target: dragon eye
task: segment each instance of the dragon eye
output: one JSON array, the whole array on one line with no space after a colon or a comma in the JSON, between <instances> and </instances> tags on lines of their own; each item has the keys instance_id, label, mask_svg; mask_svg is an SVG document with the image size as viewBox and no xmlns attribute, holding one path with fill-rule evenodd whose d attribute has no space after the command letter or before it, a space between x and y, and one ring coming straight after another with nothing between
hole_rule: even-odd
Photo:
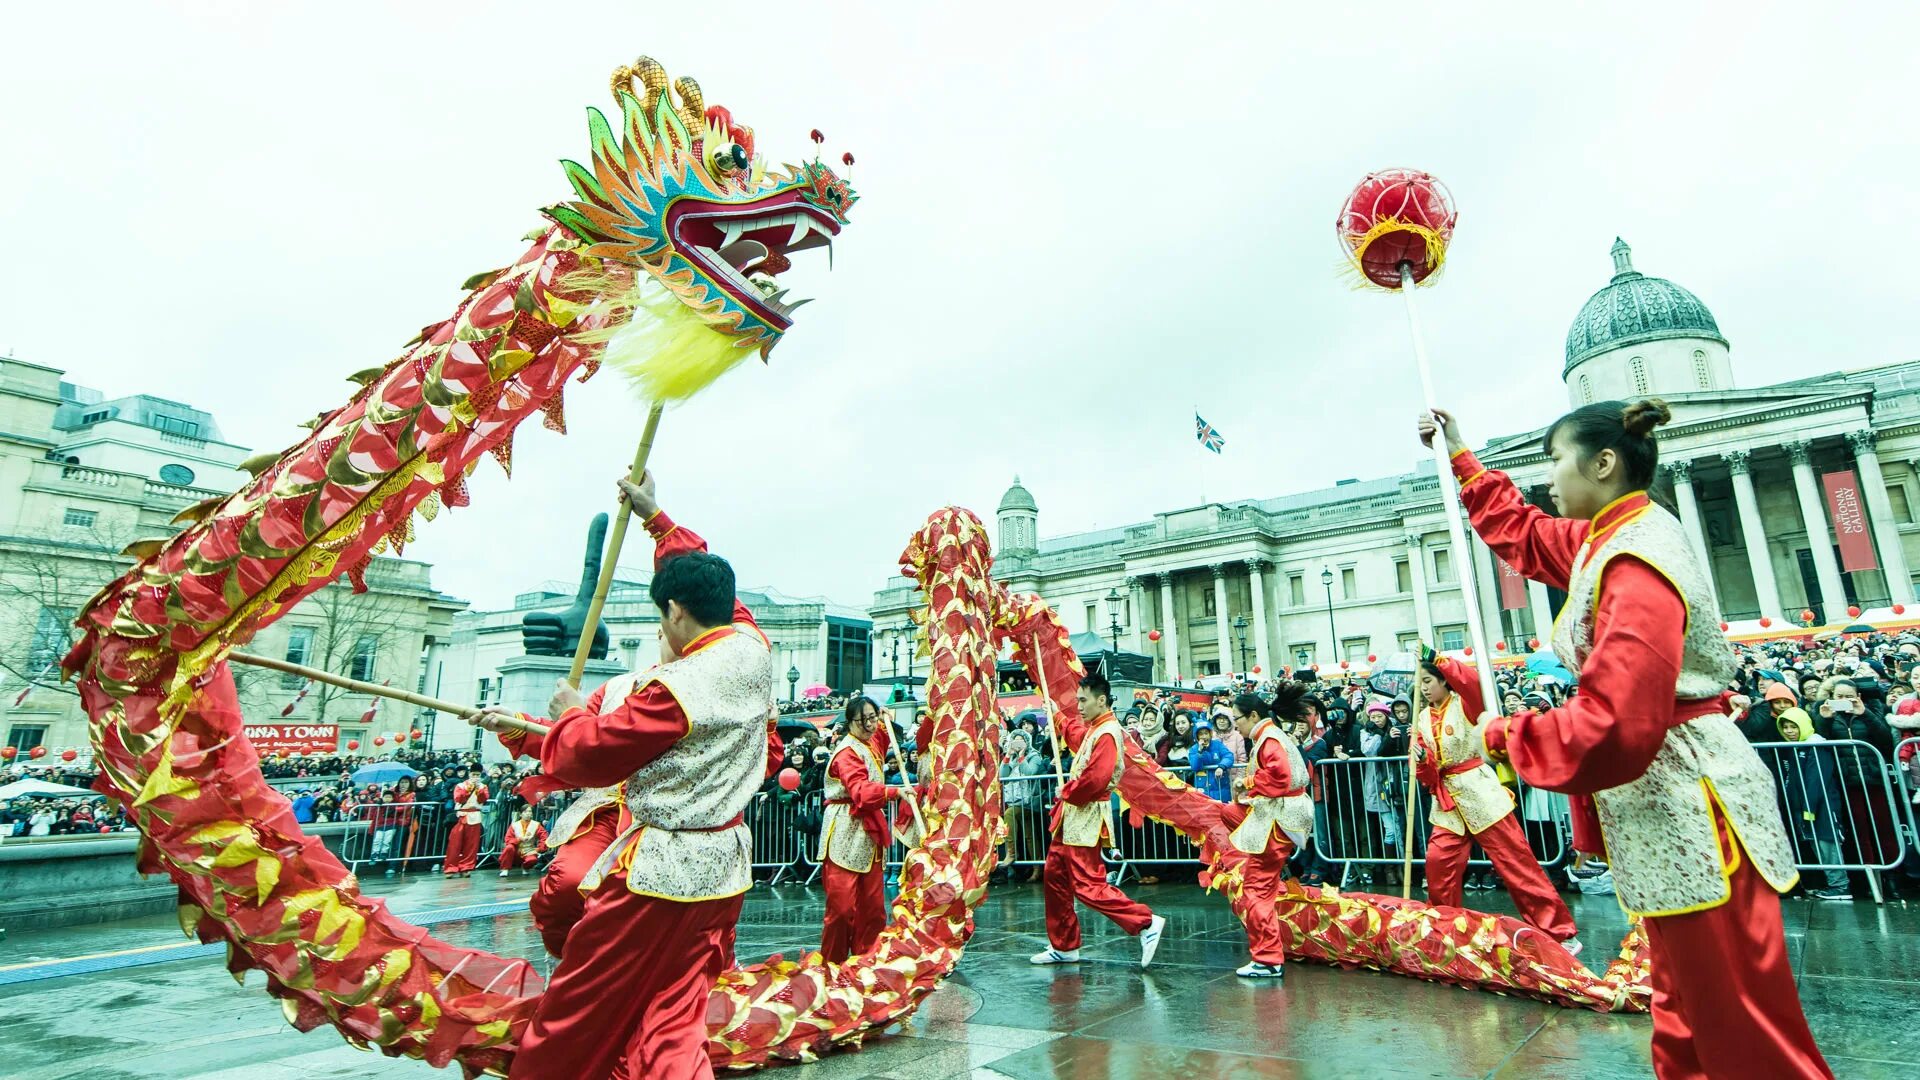
<instances>
[{"instance_id":1,"label":"dragon eye","mask_svg":"<svg viewBox=\"0 0 1920 1080\"><path fill-rule=\"evenodd\" d=\"M717 143L706 152L710 171L716 175L724 175L748 168L751 162L744 147L737 143L729 141Z\"/></svg>"}]
</instances>

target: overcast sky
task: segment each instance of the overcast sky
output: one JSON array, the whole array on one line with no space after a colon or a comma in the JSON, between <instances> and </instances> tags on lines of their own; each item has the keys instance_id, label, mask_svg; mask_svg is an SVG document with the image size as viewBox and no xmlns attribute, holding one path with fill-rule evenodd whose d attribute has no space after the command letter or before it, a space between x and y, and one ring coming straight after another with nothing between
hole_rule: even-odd
<instances>
[{"instance_id":1,"label":"overcast sky","mask_svg":"<svg viewBox=\"0 0 1920 1080\"><path fill-rule=\"evenodd\" d=\"M113 395L152 392L211 410L231 440L263 449L291 444L300 421L346 400L345 374L388 361L419 326L450 314L461 279L515 256L538 208L568 193L557 159L586 157L585 106L605 106L608 71L646 52L735 112L773 160L800 161L817 126L833 159L852 149L860 196L829 273L817 252L796 257L796 295L818 296L774 353L665 419L655 460L664 504L735 562L742 580L865 606L919 520L949 501L989 516L1016 472L1040 503L1042 536L1113 526L1200 502L1270 496L1409 469L1420 455L1407 433L1419 399L1399 300L1347 288L1330 228L1345 192L1369 170L1405 164L1433 171L1455 192L1462 220L1445 279L1419 297L1443 394L1477 439L1540 425L1559 412L1564 331L1583 300L1608 280L1614 235L1631 242L1638 268L1689 287L1716 313L1742 386L1913 358L1920 157L1910 50L1920 26L1913 4L1857 5L1825 17L1803 4L1516 5L1476 10L1305 5L522 3L9 5L0 27L0 349ZM645 408L610 378L568 391L569 436L524 426L512 482L484 463L472 507L433 522L407 553L433 561L439 588L489 607L547 578L575 578L584 528L630 455ZM1196 448L1195 406L1227 437L1218 459Z\"/></svg>"}]
</instances>

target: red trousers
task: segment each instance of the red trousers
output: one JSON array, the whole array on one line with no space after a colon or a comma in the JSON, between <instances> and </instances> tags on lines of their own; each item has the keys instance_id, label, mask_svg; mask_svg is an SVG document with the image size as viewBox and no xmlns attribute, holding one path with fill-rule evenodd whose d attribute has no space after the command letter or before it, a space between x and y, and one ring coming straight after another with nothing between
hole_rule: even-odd
<instances>
[{"instance_id":1,"label":"red trousers","mask_svg":"<svg viewBox=\"0 0 1920 1080\"><path fill-rule=\"evenodd\" d=\"M587 871L616 837L618 813L610 807L591 814L586 827L559 847L529 902L532 917L547 951L556 958L560 957L568 933L584 914L587 898L579 892L579 886Z\"/></svg>"},{"instance_id":2,"label":"red trousers","mask_svg":"<svg viewBox=\"0 0 1920 1080\"><path fill-rule=\"evenodd\" d=\"M1430 836L1425 862L1429 904L1462 907L1463 881L1472 845L1477 841L1497 871L1522 918L1555 940L1564 941L1577 933L1573 916L1532 854L1516 815L1511 812L1481 833L1459 836L1435 826Z\"/></svg>"},{"instance_id":3,"label":"red trousers","mask_svg":"<svg viewBox=\"0 0 1920 1080\"><path fill-rule=\"evenodd\" d=\"M1720 821L1724 858L1739 860L1730 880L1731 895L1727 904L1691 914L1647 917L1643 923L1650 947L1653 1029L1651 1053L1655 1075L1662 1080L1699 1080L1727 1078L1787 1080L1833 1077L1810 1032L1787 955L1778 896L1731 841L1724 820Z\"/></svg>"},{"instance_id":4,"label":"red trousers","mask_svg":"<svg viewBox=\"0 0 1920 1080\"><path fill-rule=\"evenodd\" d=\"M1258 854L1249 854L1244 874L1243 891L1250 903L1243 920L1248 937L1250 954L1254 961L1278 967L1283 965L1285 941L1273 903L1280 891L1286 875L1287 864L1294 850L1291 839L1279 829L1274 829L1265 850ZM1229 829L1236 828L1245 820L1249 808L1240 804L1231 804L1222 810L1222 821Z\"/></svg>"},{"instance_id":5,"label":"red trousers","mask_svg":"<svg viewBox=\"0 0 1920 1080\"><path fill-rule=\"evenodd\" d=\"M682 902L633 894L619 878L609 879L588 898L585 914L567 938L567 949L538 1004L512 1064L510 1077L534 1080L707 1080L714 1075L707 1051L706 1010L716 978L726 969L725 936L738 919L744 897Z\"/></svg>"},{"instance_id":6,"label":"red trousers","mask_svg":"<svg viewBox=\"0 0 1920 1080\"><path fill-rule=\"evenodd\" d=\"M826 910L820 950L825 961L842 962L852 955L865 953L874 947L886 921L885 888L885 865L883 859L876 855L871 869L862 874L842 868L828 859L822 866Z\"/></svg>"},{"instance_id":7,"label":"red trousers","mask_svg":"<svg viewBox=\"0 0 1920 1080\"><path fill-rule=\"evenodd\" d=\"M1154 915L1149 907L1133 900L1106 880L1107 871L1097 848L1068 845L1055 836L1045 862L1044 891L1045 916L1049 942L1054 949L1065 951L1077 949L1081 946L1081 929L1075 906L1075 899L1107 917L1130 935L1137 935L1149 926Z\"/></svg>"},{"instance_id":8,"label":"red trousers","mask_svg":"<svg viewBox=\"0 0 1920 1080\"><path fill-rule=\"evenodd\" d=\"M449 833L446 852L443 862L443 872L450 875L455 873L470 872L477 868L479 847L482 834L481 824L456 821Z\"/></svg>"},{"instance_id":9,"label":"red trousers","mask_svg":"<svg viewBox=\"0 0 1920 1080\"><path fill-rule=\"evenodd\" d=\"M504 842L499 858L499 865L501 870L510 870L518 866L532 867L538 860L540 854L536 845L523 853L514 838L508 837Z\"/></svg>"}]
</instances>

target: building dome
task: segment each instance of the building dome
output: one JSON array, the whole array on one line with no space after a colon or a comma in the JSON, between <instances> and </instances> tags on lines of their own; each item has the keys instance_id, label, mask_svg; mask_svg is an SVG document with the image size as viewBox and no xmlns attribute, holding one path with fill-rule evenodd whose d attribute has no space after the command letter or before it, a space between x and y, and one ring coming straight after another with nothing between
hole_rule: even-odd
<instances>
[{"instance_id":1,"label":"building dome","mask_svg":"<svg viewBox=\"0 0 1920 1080\"><path fill-rule=\"evenodd\" d=\"M1037 513L1037 504L1028 490L1021 484L1017 474L1013 483L1005 493L998 507L998 512L1023 511Z\"/></svg>"},{"instance_id":2,"label":"building dome","mask_svg":"<svg viewBox=\"0 0 1920 1080\"><path fill-rule=\"evenodd\" d=\"M1581 362L1602 353L1642 343L1680 338L1703 339L1727 346L1712 314L1693 293L1665 279L1646 276L1632 269L1629 245L1617 238L1611 250L1616 270L1609 284L1591 296L1574 319L1566 337L1563 377Z\"/></svg>"}]
</instances>

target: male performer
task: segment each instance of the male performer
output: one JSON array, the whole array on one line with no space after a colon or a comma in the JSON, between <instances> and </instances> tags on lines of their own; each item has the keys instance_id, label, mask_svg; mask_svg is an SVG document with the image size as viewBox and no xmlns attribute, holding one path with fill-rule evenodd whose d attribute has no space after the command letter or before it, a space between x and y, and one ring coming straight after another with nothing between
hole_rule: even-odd
<instances>
[{"instance_id":1,"label":"male performer","mask_svg":"<svg viewBox=\"0 0 1920 1080\"><path fill-rule=\"evenodd\" d=\"M482 828L481 823L482 809L489 796L489 790L482 780L478 766L469 769L468 779L455 786L452 797L457 820L449 833L443 867L444 875L466 877L477 867Z\"/></svg>"},{"instance_id":2,"label":"male performer","mask_svg":"<svg viewBox=\"0 0 1920 1080\"><path fill-rule=\"evenodd\" d=\"M1477 842L1488 856L1523 919L1557 941L1573 956L1581 951L1572 914L1534 858L1514 811L1515 799L1475 748L1475 728L1484 710L1476 669L1421 646L1416 680L1427 707L1416 716L1412 748L1416 779L1432 794L1426 876L1430 904L1457 907L1463 904L1462 884L1471 848Z\"/></svg>"},{"instance_id":3,"label":"male performer","mask_svg":"<svg viewBox=\"0 0 1920 1080\"><path fill-rule=\"evenodd\" d=\"M824 959L837 963L873 947L885 923L885 856L891 842L886 803L898 796L898 789L884 784L884 762L890 735L880 707L870 697L858 696L846 705L846 731L831 756L824 784L824 808L819 852L826 895L826 911L820 951Z\"/></svg>"},{"instance_id":4,"label":"male performer","mask_svg":"<svg viewBox=\"0 0 1920 1080\"><path fill-rule=\"evenodd\" d=\"M1111 709L1111 688L1105 677L1088 674L1078 689L1078 715L1061 714L1059 735L1074 749L1074 761L1058 796L1052 820L1053 840L1045 863L1044 894L1049 947L1029 958L1035 965L1078 963L1081 934L1075 899L1110 918L1127 933L1140 936L1143 969L1152 963L1166 920L1108 883L1100 849L1112 844L1115 832L1109 795L1120 777L1122 729Z\"/></svg>"},{"instance_id":5,"label":"male performer","mask_svg":"<svg viewBox=\"0 0 1920 1080\"><path fill-rule=\"evenodd\" d=\"M680 1080L713 1076L706 1050L705 1009L711 986L728 962L730 935L751 881L751 842L743 812L766 773L765 718L772 699L771 649L748 610L736 600L733 569L690 531L677 527L658 507L651 475L640 484L620 483L625 500L656 541L655 573L649 588L672 661L644 675L620 676L599 691L601 704L616 703L602 715L564 683L555 695L556 719L538 747L543 770L561 784L594 788L623 781L630 822L580 884L589 899L514 1057L512 1077L595 1079L617 1077ZM473 722L501 731L504 710L488 709Z\"/></svg>"},{"instance_id":6,"label":"male performer","mask_svg":"<svg viewBox=\"0 0 1920 1080\"><path fill-rule=\"evenodd\" d=\"M499 861L499 877L506 877L516 866L524 871L531 868L537 861L540 848L547 840L547 831L533 818L533 808L529 805L521 808L516 818L509 826L504 836Z\"/></svg>"},{"instance_id":7,"label":"male performer","mask_svg":"<svg viewBox=\"0 0 1920 1080\"><path fill-rule=\"evenodd\" d=\"M1250 774L1237 782L1244 792L1239 802L1223 809L1222 821L1233 830L1229 838L1235 847L1249 855L1242 889L1253 901L1245 919L1252 961L1235 972L1245 978L1282 978L1285 942L1272 906L1285 878L1288 859L1312 834L1314 810L1309 788L1309 773L1297 744L1275 724L1274 714L1290 724L1304 719L1305 685L1284 680L1275 688L1272 705L1254 694L1241 694L1233 704L1235 728L1248 743Z\"/></svg>"}]
</instances>

